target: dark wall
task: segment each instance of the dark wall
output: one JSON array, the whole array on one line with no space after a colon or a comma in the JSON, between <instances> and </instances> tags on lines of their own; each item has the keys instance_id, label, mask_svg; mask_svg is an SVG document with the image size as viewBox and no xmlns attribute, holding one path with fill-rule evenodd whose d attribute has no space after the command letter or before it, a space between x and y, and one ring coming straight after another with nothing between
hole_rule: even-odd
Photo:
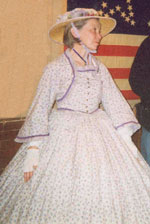
<instances>
[{"instance_id":1,"label":"dark wall","mask_svg":"<svg viewBox=\"0 0 150 224\"><path fill-rule=\"evenodd\" d=\"M16 119L9 119L1 120L0 123L0 173L2 173L2 172L9 162L13 157L16 153L21 145L21 144L15 142L14 140L18 132L24 121L24 118L19 118L21 119L14 118Z\"/></svg>"}]
</instances>

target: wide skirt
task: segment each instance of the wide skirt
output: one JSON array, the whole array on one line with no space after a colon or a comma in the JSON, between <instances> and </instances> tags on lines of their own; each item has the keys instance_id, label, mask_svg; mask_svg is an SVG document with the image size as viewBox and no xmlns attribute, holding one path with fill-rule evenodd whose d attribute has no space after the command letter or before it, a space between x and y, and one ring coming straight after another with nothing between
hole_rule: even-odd
<instances>
[{"instance_id":1,"label":"wide skirt","mask_svg":"<svg viewBox=\"0 0 150 224\"><path fill-rule=\"evenodd\" d=\"M58 111L54 110L51 114L49 124L50 136L42 141L40 147L40 159L38 167L29 182L24 183L23 176L23 165L27 150L27 143L23 144L4 172L1 177L0 194L0 224L150 224L150 169L139 153L140 162L136 157L133 149L129 148L118 134L113 126L111 121L103 110L99 110L92 114L69 111Z\"/></svg>"}]
</instances>

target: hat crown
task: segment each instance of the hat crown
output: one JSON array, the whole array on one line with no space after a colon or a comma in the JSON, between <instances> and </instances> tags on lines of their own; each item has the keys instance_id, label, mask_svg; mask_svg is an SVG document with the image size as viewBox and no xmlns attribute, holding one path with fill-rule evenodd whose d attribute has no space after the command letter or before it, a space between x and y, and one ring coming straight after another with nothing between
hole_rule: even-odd
<instances>
[{"instance_id":1,"label":"hat crown","mask_svg":"<svg viewBox=\"0 0 150 224\"><path fill-rule=\"evenodd\" d=\"M73 10L65 13L63 15L59 15L56 22L58 23L67 21L67 20L81 17L82 19L82 17L91 16L89 17L95 16L99 16L97 11L93 9L79 8L77 8Z\"/></svg>"}]
</instances>

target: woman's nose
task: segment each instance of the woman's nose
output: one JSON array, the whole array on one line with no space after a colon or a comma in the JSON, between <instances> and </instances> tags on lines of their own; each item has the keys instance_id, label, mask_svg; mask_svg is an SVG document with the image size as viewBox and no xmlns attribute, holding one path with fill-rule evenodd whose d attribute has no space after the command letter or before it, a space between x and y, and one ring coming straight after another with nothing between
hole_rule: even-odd
<instances>
[{"instance_id":1,"label":"woman's nose","mask_svg":"<svg viewBox=\"0 0 150 224\"><path fill-rule=\"evenodd\" d=\"M98 32L97 37L99 41L103 38L102 37L101 33L99 33Z\"/></svg>"}]
</instances>

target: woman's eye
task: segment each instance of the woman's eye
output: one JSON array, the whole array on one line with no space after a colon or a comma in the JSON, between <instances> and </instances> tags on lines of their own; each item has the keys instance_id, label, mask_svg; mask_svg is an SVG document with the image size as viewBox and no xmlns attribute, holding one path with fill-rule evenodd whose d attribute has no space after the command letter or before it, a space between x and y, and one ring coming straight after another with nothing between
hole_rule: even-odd
<instances>
[{"instance_id":1,"label":"woman's eye","mask_svg":"<svg viewBox=\"0 0 150 224\"><path fill-rule=\"evenodd\" d=\"M90 31L95 32L96 32L96 28L94 28Z\"/></svg>"},{"instance_id":2,"label":"woman's eye","mask_svg":"<svg viewBox=\"0 0 150 224\"><path fill-rule=\"evenodd\" d=\"M92 30L96 33L99 33L100 35L101 31L99 29L95 28Z\"/></svg>"}]
</instances>

